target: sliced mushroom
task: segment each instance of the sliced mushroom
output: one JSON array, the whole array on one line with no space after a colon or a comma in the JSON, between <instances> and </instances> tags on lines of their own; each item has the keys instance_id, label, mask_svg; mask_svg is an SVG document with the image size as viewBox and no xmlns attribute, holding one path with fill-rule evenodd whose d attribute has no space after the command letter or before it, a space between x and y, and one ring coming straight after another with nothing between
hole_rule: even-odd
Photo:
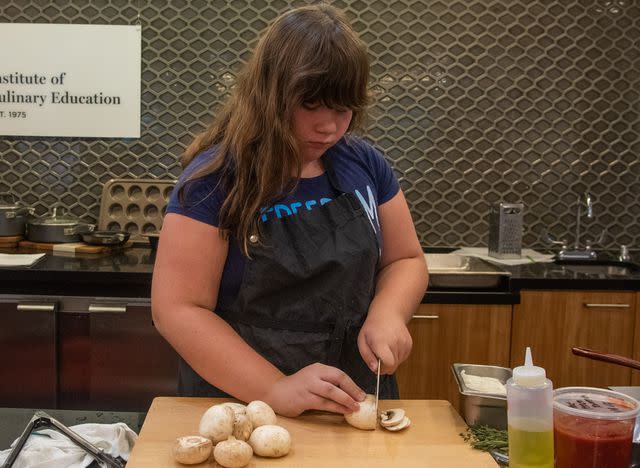
<instances>
[{"instance_id":1,"label":"sliced mushroom","mask_svg":"<svg viewBox=\"0 0 640 468\"><path fill-rule=\"evenodd\" d=\"M384 426L386 430L393 431L399 431L409 427L411 423L411 420L406 416L404 416L400 423L397 424L393 426Z\"/></svg>"},{"instance_id":2,"label":"sliced mushroom","mask_svg":"<svg viewBox=\"0 0 640 468\"><path fill-rule=\"evenodd\" d=\"M175 461L182 464L198 464L204 462L210 457L212 451L213 445L210 439L200 436L193 435L191 436L177 437L172 448L172 453Z\"/></svg>"},{"instance_id":3,"label":"sliced mushroom","mask_svg":"<svg viewBox=\"0 0 640 468\"><path fill-rule=\"evenodd\" d=\"M399 408L395 408L380 412L380 422L381 426L385 427L389 427L397 425L402 422L405 415L405 411Z\"/></svg>"}]
</instances>

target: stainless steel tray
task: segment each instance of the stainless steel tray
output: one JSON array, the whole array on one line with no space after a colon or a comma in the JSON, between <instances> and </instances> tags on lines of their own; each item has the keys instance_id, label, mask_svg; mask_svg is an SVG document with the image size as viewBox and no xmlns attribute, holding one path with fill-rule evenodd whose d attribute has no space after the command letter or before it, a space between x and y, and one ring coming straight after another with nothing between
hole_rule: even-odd
<instances>
[{"instance_id":1,"label":"stainless steel tray","mask_svg":"<svg viewBox=\"0 0 640 468\"><path fill-rule=\"evenodd\" d=\"M498 288L505 277L509 277L511 273L500 268L499 266L488 263L478 258L451 253L447 254L425 254L429 271L429 288L452 289L494 289Z\"/></svg>"},{"instance_id":2,"label":"stainless steel tray","mask_svg":"<svg viewBox=\"0 0 640 468\"><path fill-rule=\"evenodd\" d=\"M466 422L469 426L480 425L487 425L499 429L507 429L507 407L506 396L484 393L471 390L465 384L460 372L464 370L467 374L486 377L492 377L498 379L501 383L505 384L512 374L512 369L497 366L485 365L453 363L452 370L462 396L462 414Z\"/></svg>"}]
</instances>

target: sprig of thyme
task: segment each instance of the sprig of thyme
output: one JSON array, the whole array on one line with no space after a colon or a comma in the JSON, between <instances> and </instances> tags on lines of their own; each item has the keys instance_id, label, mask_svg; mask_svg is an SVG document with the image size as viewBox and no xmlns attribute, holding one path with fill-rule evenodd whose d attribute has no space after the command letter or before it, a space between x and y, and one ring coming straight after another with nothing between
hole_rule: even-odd
<instances>
[{"instance_id":1,"label":"sprig of thyme","mask_svg":"<svg viewBox=\"0 0 640 468\"><path fill-rule=\"evenodd\" d=\"M505 430L499 430L485 425L469 427L465 433L460 433L460 436L475 449L481 450L486 452L495 451L505 454L508 454L508 432Z\"/></svg>"}]
</instances>

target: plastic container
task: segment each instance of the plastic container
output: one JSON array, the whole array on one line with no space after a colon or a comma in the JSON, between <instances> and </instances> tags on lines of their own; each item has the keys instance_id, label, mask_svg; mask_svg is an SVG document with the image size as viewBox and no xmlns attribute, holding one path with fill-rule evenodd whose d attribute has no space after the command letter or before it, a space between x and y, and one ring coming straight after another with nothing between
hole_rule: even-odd
<instances>
[{"instance_id":1,"label":"plastic container","mask_svg":"<svg viewBox=\"0 0 640 468\"><path fill-rule=\"evenodd\" d=\"M554 468L553 398L552 382L546 378L545 369L533 365L530 348L526 348L524 365L514 368L512 378L508 380L506 385L507 395L507 412L510 468Z\"/></svg>"},{"instance_id":2,"label":"plastic container","mask_svg":"<svg viewBox=\"0 0 640 468\"><path fill-rule=\"evenodd\" d=\"M622 393L597 388L583 387L568 387L559 389L554 392L554 433L556 468L625 468L630 466L632 450L632 440L636 416L640 410L640 403L633 398Z\"/></svg>"}]
</instances>

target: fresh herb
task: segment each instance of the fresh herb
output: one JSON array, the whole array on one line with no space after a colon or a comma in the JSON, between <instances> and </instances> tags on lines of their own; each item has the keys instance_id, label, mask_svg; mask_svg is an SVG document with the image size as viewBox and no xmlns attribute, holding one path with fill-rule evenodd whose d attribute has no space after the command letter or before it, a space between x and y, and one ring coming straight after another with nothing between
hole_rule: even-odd
<instances>
[{"instance_id":1,"label":"fresh herb","mask_svg":"<svg viewBox=\"0 0 640 468\"><path fill-rule=\"evenodd\" d=\"M481 450L486 452L495 451L505 454L508 454L508 434L507 430L499 430L485 425L469 427L465 433L460 433L460 436L475 449Z\"/></svg>"}]
</instances>

